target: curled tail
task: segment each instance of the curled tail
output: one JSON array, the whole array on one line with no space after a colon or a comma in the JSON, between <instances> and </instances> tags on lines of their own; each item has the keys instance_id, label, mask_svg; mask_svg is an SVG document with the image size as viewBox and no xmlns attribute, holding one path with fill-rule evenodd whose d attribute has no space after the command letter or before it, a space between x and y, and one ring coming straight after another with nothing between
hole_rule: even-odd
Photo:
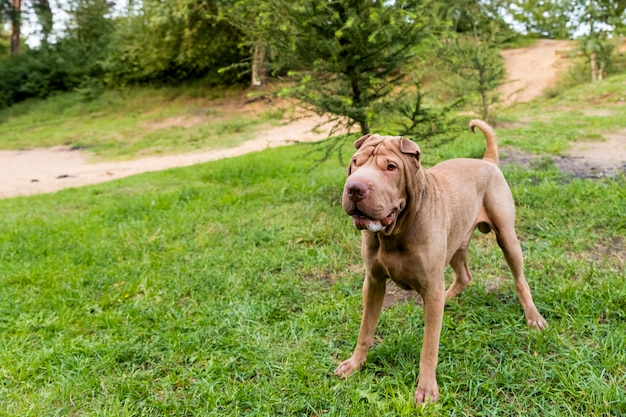
<instances>
[{"instance_id":1,"label":"curled tail","mask_svg":"<svg viewBox=\"0 0 626 417\"><path fill-rule=\"evenodd\" d=\"M483 159L495 163L497 166L499 163L499 158L496 134L491 126L485 122L477 119L471 120L469 125L473 133L475 133L475 128L477 127L481 130L485 137L487 142L486 149Z\"/></svg>"}]
</instances>

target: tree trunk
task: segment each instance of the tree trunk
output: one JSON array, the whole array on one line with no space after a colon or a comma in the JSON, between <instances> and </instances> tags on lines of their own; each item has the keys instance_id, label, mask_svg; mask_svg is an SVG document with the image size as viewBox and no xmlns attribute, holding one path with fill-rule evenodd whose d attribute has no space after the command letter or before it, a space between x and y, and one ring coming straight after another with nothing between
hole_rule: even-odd
<instances>
[{"instance_id":1,"label":"tree trunk","mask_svg":"<svg viewBox=\"0 0 626 417\"><path fill-rule=\"evenodd\" d=\"M596 59L596 53L592 52L590 57L591 75L591 82L598 81L599 77L598 76L598 69Z\"/></svg>"},{"instance_id":2,"label":"tree trunk","mask_svg":"<svg viewBox=\"0 0 626 417\"><path fill-rule=\"evenodd\" d=\"M21 16L21 0L12 0L11 27L12 25L11 34L10 51L11 55L15 55L19 53L20 46Z\"/></svg>"},{"instance_id":3,"label":"tree trunk","mask_svg":"<svg viewBox=\"0 0 626 417\"><path fill-rule=\"evenodd\" d=\"M358 78L352 70L352 74L350 75L352 92L353 106L359 110L357 116L352 116L353 120L359 123L360 128L363 135L369 134L370 130L369 126L367 122L366 111L362 103L361 96L361 90L359 86Z\"/></svg>"},{"instance_id":4,"label":"tree trunk","mask_svg":"<svg viewBox=\"0 0 626 417\"><path fill-rule=\"evenodd\" d=\"M370 133L370 129L368 123L365 121L360 121L359 124L361 131L361 133L362 135L366 135Z\"/></svg>"},{"instance_id":5,"label":"tree trunk","mask_svg":"<svg viewBox=\"0 0 626 417\"><path fill-rule=\"evenodd\" d=\"M595 27L595 19L594 6L593 1L589 1L588 7L589 23L589 37L594 39ZM594 82L598 80L597 74L598 68L596 60L596 53L594 49L592 49L596 46L592 44L591 49L590 59L591 81Z\"/></svg>"},{"instance_id":6,"label":"tree trunk","mask_svg":"<svg viewBox=\"0 0 626 417\"><path fill-rule=\"evenodd\" d=\"M251 87L259 87L265 85L267 81L268 69L269 55L267 47L257 45L254 48L252 66L252 74Z\"/></svg>"}]
</instances>

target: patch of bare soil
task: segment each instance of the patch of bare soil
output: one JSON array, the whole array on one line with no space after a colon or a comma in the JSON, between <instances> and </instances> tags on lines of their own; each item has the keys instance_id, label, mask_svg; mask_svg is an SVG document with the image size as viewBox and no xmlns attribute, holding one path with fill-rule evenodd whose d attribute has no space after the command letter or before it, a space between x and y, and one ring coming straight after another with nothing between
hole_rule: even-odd
<instances>
[{"instance_id":1,"label":"patch of bare soil","mask_svg":"<svg viewBox=\"0 0 626 417\"><path fill-rule=\"evenodd\" d=\"M615 262L623 267L626 266L626 239L619 237L614 237L595 244L595 250L589 253L591 260L595 262L608 259Z\"/></svg>"},{"instance_id":2,"label":"patch of bare soil","mask_svg":"<svg viewBox=\"0 0 626 417\"><path fill-rule=\"evenodd\" d=\"M199 125L206 122L206 118L202 116L197 115L189 116L182 116L181 115L172 117L156 122L147 123L146 127L152 130L167 129L172 127L176 127L189 128Z\"/></svg>"},{"instance_id":3,"label":"patch of bare soil","mask_svg":"<svg viewBox=\"0 0 626 417\"><path fill-rule=\"evenodd\" d=\"M574 143L568 155L561 157L555 161L563 171L585 176L599 177L606 176L614 176L621 172L626 172L626 129L616 132L617 133L604 135L605 140L601 141L585 142L578 142Z\"/></svg>"},{"instance_id":4,"label":"patch of bare soil","mask_svg":"<svg viewBox=\"0 0 626 417\"><path fill-rule=\"evenodd\" d=\"M416 291L412 290L405 290L399 287L392 281L388 279L386 287L386 292L383 303L383 308L388 308L393 306L399 303L407 302L419 305L423 305L423 301L420 295Z\"/></svg>"},{"instance_id":5,"label":"patch of bare soil","mask_svg":"<svg viewBox=\"0 0 626 417\"><path fill-rule=\"evenodd\" d=\"M593 178L612 177L626 172L626 128L613 134L606 134L603 141L575 142L567 154L551 157L534 155L517 152L511 149L503 149L500 162L502 165L513 164L525 167L533 166L538 167L545 163L548 157L563 172L577 178Z\"/></svg>"}]
</instances>

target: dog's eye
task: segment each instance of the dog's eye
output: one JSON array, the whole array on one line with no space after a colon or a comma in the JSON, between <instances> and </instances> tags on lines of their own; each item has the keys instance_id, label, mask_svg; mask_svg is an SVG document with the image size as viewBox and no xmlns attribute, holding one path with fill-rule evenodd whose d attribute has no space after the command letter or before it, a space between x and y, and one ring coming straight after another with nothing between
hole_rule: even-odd
<instances>
[{"instance_id":1,"label":"dog's eye","mask_svg":"<svg viewBox=\"0 0 626 417\"><path fill-rule=\"evenodd\" d=\"M397 170L398 166L392 163L389 163L387 166L387 170L389 171L393 171Z\"/></svg>"}]
</instances>

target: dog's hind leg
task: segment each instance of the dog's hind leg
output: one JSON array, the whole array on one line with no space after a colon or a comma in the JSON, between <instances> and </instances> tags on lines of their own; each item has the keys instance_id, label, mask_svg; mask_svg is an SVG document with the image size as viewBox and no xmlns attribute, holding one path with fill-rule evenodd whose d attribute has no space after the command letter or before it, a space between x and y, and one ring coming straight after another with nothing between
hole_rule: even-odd
<instances>
[{"instance_id":1,"label":"dog's hind leg","mask_svg":"<svg viewBox=\"0 0 626 417\"><path fill-rule=\"evenodd\" d=\"M472 278L468 263L468 247L464 246L457 251L451 259L450 264L454 272L454 281L445 293L446 300L453 298L461 293L470 282Z\"/></svg>"},{"instance_id":2,"label":"dog's hind leg","mask_svg":"<svg viewBox=\"0 0 626 417\"><path fill-rule=\"evenodd\" d=\"M468 255L469 243L473 235L473 231L468 234L468 235L459 248L453 256L449 263L454 272L454 281L445 293L446 300L453 298L461 293L467 286L470 282L472 278L468 263Z\"/></svg>"},{"instance_id":3,"label":"dog's hind leg","mask_svg":"<svg viewBox=\"0 0 626 417\"><path fill-rule=\"evenodd\" d=\"M521 247L514 229L512 226L496 229L497 241L504 254L506 260L511 270L515 280L515 285L516 291L524 311L528 325L533 328L540 330L547 327L547 323L537 309L533 301L529 286L525 278L523 270L523 255Z\"/></svg>"}]
</instances>

